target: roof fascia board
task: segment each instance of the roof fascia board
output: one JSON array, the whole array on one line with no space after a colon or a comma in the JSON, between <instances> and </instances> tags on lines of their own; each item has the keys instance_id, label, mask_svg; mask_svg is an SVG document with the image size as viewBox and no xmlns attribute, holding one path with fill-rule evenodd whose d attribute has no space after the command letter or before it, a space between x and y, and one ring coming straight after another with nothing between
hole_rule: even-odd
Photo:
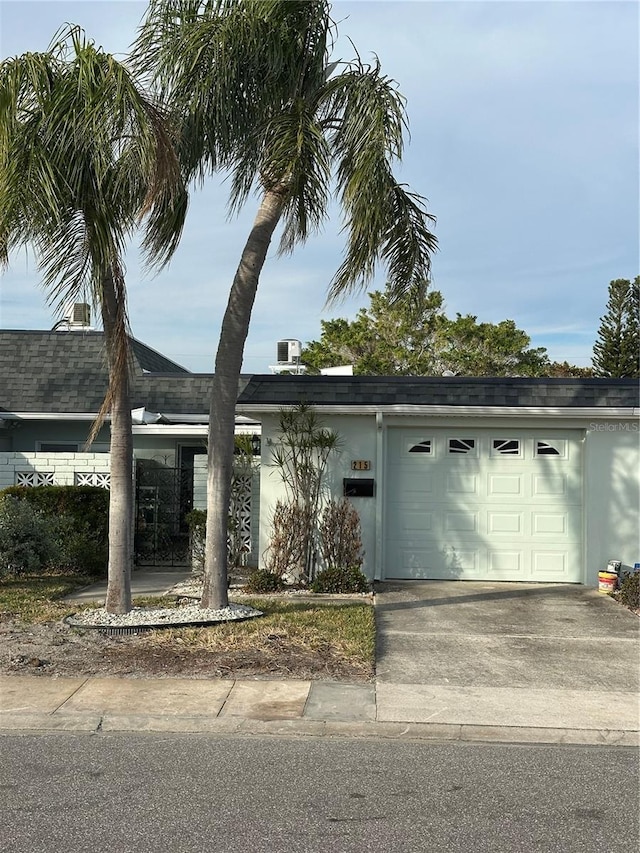
<instances>
[{"instance_id":1,"label":"roof fascia board","mask_svg":"<svg viewBox=\"0 0 640 853\"><path fill-rule=\"evenodd\" d=\"M188 425L182 424L150 424L146 425L132 425L132 435L171 435L182 436L186 435L195 436L206 436L208 432L208 426L199 424Z\"/></svg>"},{"instance_id":2,"label":"roof fascia board","mask_svg":"<svg viewBox=\"0 0 640 853\"><path fill-rule=\"evenodd\" d=\"M55 413L45 412L2 412L1 418L7 420L37 420L60 421L94 421L98 416L98 412L92 413L77 413L71 412L67 413L53 412ZM106 415L105 421L110 421L110 415Z\"/></svg>"},{"instance_id":3,"label":"roof fascia board","mask_svg":"<svg viewBox=\"0 0 640 853\"><path fill-rule=\"evenodd\" d=\"M474 406L452 405L328 405L309 403L323 414L358 415L370 415L378 413L405 416L415 415L448 417L453 416L492 416L525 417L538 416L558 418L609 418L632 419L640 417L640 409L627 407L553 407L531 406ZM256 413L263 414L278 413L289 406L277 404L256 404L244 403L237 405L237 411L243 413Z\"/></svg>"},{"instance_id":4,"label":"roof fascia board","mask_svg":"<svg viewBox=\"0 0 640 853\"><path fill-rule=\"evenodd\" d=\"M199 424L194 425L178 424L151 424L147 425L132 425L132 435L144 435L207 436L208 434L208 426ZM258 423L235 423L235 434L253 434L261 431L261 425Z\"/></svg>"}]
</instances>

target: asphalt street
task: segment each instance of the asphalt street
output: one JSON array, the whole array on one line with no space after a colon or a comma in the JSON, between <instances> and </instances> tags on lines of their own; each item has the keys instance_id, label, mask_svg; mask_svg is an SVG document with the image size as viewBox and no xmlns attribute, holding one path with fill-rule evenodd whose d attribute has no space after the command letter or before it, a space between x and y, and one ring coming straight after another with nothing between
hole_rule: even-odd
<instances>
[{"instance_id":1,"label":"asphalt street","mask_svg":"<svg viewBox=\"0 0 640 853\"><path fill-rule=\"evenodd\" d=\"M638 754L636 749L619 747L482 744L350 739L256 737L98 732L0 735L1 853L166 853L330 853L363 853L367 851L473 853L627 853L638 848Z\"/></svg>"}]
</instances>

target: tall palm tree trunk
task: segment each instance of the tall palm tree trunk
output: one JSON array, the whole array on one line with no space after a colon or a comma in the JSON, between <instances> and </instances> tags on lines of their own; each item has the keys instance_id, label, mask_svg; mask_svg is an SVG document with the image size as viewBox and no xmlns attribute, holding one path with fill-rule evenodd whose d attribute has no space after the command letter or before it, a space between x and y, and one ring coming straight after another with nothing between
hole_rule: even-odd
<instances>
[{"instance_id":1,"label":"tall palm tree trunk","mask_svg":"<svg viewBox=\"0 0 640 853\"><path fill-rule=\"evenodd\" d=\"M265 191L235 275L223 321L216 358L211 400L208 440L207 515L204 581L201 607L219 609L228 606L227 574L228 570L227 539L234 443L235 408L245 343L260 275L274 231L280 219L286 198L286 189Z\"/></svg>"},{"instance_id":2,"label":"tall palm tree trunk","mask_svg":"<svg viewBox=\"0 0 640 853\"><path fill-rule=\"evenodd\" d=\"M131 608L131 567L133 555L133 447L129 374L128 341L123 294L117 295L114 276L111 274L103 280L101 305L109 371L109 396L111 415L110 468L109 535L108 587L105 607L108 612L116 614L126 614Z\"/></svg>"}]
</instances>

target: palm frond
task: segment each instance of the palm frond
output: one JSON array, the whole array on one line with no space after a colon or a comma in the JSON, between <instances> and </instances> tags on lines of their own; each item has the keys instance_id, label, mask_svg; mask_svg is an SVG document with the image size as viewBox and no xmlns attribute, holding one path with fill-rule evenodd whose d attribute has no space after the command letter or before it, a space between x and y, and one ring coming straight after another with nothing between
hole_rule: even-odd
<instances>
[{"instance_id":1,"label":"palm frond","mask_svg":"<svg viewBox=\"0 0 640 853\"><path fill-rule=\"evenodd\" d=\"M392 167L402 156L404 134L407 128L404 100L393 81L381 74L378 60L371 66L365 66L358 60L347 67L347 71L328 79L322 97L322 124L329 136L329 144L337 162L336 174L337 190L344 214L344 230L348 239L345 257L329 287L328 301L333 301L354 290L361 289L371 280L380 261L386 263L391 287L399 293L416 281L428 278L431 256L438 244L428 226L436 220L427 213L424 198L408 192L394 179Z\"/></svg>"},{"instance_id":2,"label":"palm frond","mask_svg":"<svg viewBox=\"0 0 640 853\"><path fill-rule=\"evenodd\" d=\"M177 134L163 108L144 92L127 68L88 40L81 29L71 26L59 31L47 52L14 58L0 64L0 263L6 263L11 250L22 245L34 246L48 300L57 309L81 294L87 294L102 311L109 366L109 391L91 436L96 435L117 389L127 387L129 366L129 330L123 260L128 241L142 221L146 226L143 248L149 266L165 264L177 246L187 208L186 188L175 146Z\"/></svg>"},{"instance_id":3,"label":"palm frond","mask_svg":"<svg viewBox=\"0 0 640 853\"><path fill-rule=\"evenodd\" d=\"M189 177L200 181L209 170L233 169L236 174L236 198L245 198L258 177L259 158L247 156L270 121L294 100L317 88L325 68L332 27L326 0L210 0L206 2L182 2L178 0L152 0L132 53L135 68L141 73L147 72L149 80L163 101L171 103L175 120L181 129L179 146L182 163Z\"/></svg>"}]
</instances>

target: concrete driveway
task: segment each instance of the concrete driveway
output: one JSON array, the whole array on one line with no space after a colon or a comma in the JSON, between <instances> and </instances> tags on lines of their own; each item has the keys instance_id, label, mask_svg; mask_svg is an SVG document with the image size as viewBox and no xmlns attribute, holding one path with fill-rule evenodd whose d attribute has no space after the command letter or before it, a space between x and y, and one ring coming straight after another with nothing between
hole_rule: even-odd
<instances>
[{"instance_id":1,"label":"concrete driveway","mask_svg":"<svg viewBox=\"0 0 640 853\"><path fill-rule=\"evenodd\" d=\"M599 592L582 586L441 581L384 582L375 588L378 635L376 692L378 719L483 726L508 726L637 731L639 714L639 618Z\"/></svg>"}]
</instances>

